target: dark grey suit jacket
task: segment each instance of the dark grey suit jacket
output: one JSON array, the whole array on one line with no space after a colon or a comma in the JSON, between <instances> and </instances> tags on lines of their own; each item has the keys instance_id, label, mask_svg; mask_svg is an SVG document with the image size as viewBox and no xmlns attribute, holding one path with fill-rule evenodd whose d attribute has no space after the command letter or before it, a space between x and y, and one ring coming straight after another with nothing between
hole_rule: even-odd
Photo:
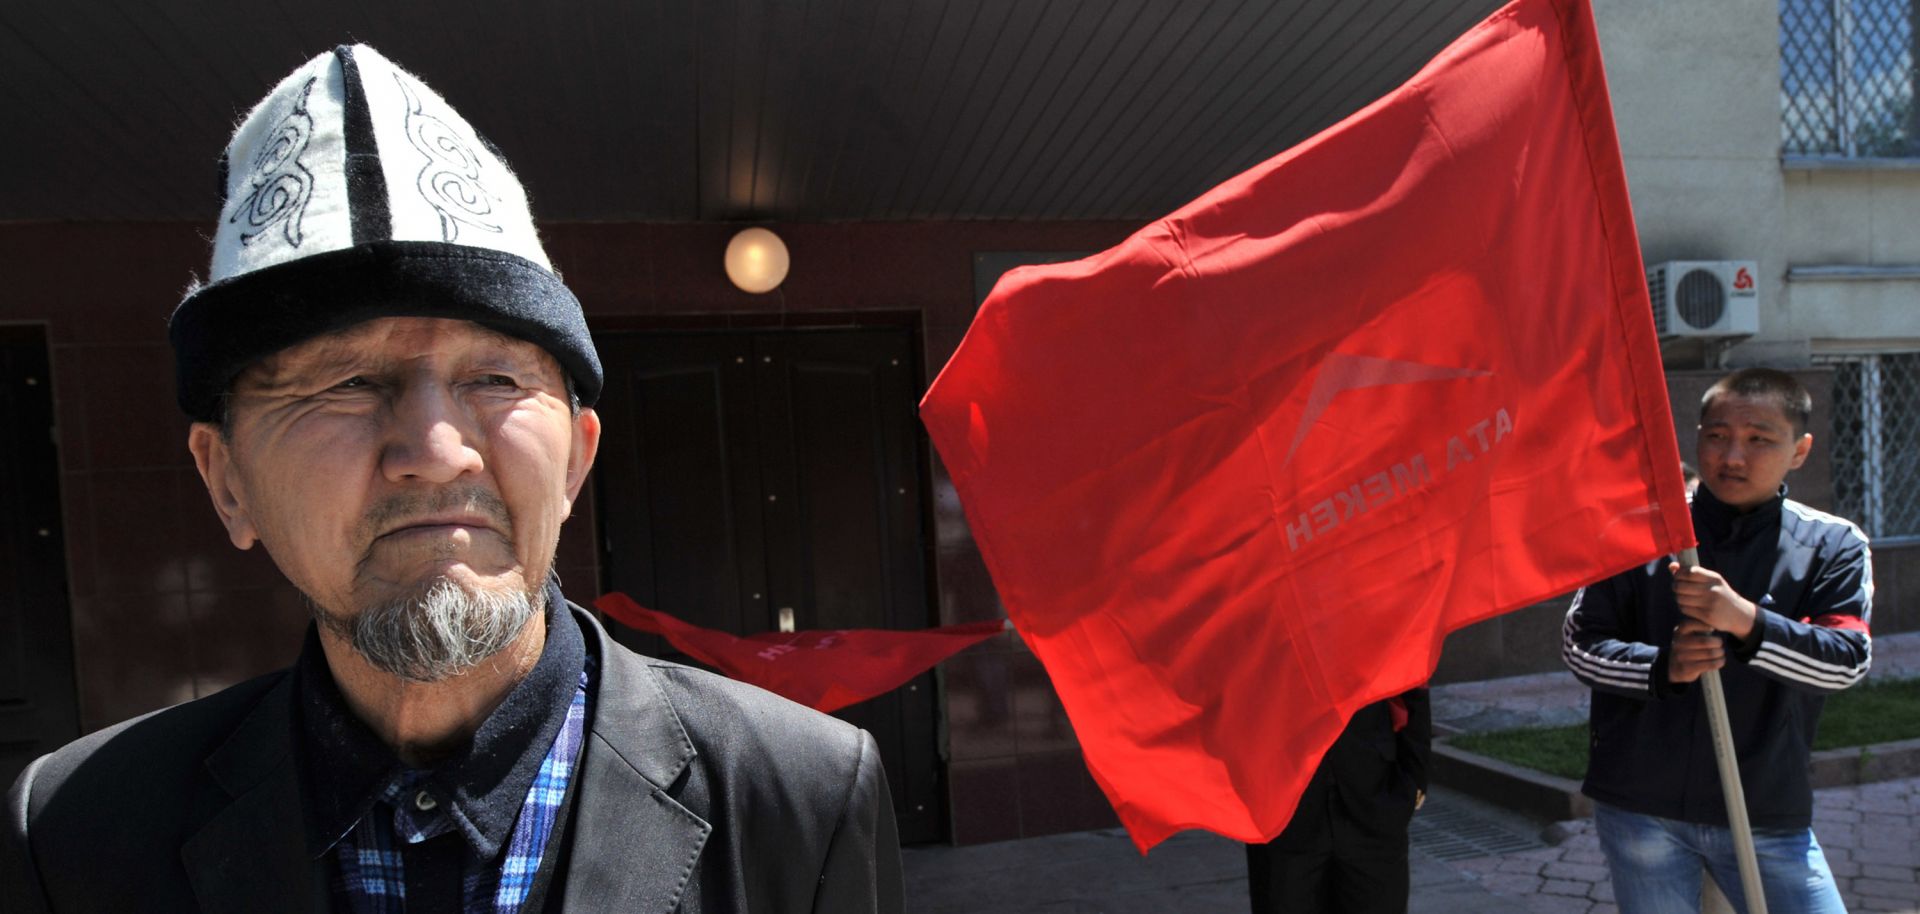
<instances>
[{"instance_id":1,"label":"dark grey suit jacket","mask_svg":"<svg viewBox=\"0 0 1920 914\"><path fill-rule=\"evenodd\" d=\"M694 669L633 654L611 641L589 613L573 607L589 645L602 659L562 872L555 885L568 911L713 912L894 912L903 907L898 842L888 789L873 739L863 731L760 690ZM327 910L326 849L306 847L298 774L293 758L292 677L283 671L94 733L34 762L12 787L0 836L0 904L7 912L154 911L245 912Z\"/></svg>"}]
</instances>

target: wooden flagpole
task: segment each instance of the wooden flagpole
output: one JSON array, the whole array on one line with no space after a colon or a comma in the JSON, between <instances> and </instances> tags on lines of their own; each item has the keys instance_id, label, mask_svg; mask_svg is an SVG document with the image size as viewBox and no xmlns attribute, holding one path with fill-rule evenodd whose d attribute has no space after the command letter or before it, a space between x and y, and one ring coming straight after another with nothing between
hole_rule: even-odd
<instances>
[{"instance_id":1,"label":"wooden flagpole","mask_svg":"<svg viewBox=\"0 0 1920 914\"><path fill-rule=\"evenodd\" d=\"M1718 669L1705 672L1701 677L1720 780L1727 810L1749 914L1767 914L1767 910L1748 813L1746 808L1722 681ZM1696 567L1699 563L1698 549L1690 547L1681 551L1679 561L1685 567Z\"/></svg>"}]
</instances>

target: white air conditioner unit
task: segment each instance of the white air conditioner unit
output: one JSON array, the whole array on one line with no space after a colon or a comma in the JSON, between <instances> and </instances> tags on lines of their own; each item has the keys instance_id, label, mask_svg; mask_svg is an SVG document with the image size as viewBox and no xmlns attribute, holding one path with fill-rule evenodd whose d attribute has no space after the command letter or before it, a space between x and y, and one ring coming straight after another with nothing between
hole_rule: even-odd
<instances>
[{"instance_id":1,"label":"white air conditioner unit","mask_svg":"<svg viewBox=\"0 0 1920 914\"><path fill-rule=\"evenodd\" d=\"M1654 265L1647 274L1657 332L1660 337L1705 337L1714 338L1752 336L1759 331L1757 268L1755 261L1672 261Z\"/></svg>"}]
</instances>

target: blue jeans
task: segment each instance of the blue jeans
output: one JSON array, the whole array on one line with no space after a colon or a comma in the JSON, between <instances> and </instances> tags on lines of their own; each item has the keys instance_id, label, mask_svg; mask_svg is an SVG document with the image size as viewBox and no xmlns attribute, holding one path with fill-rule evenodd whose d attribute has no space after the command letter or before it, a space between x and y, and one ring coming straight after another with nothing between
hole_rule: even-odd
<instances>
[{"instance_id":1,"label":"blue jeans","mask_svg":"<svg viewBox=\"0 0 1920 914\"><path fill-rule=\"evenodd\" d=\"M1696 914L1700 909L1703 866L1738 912L1747 911L1732 834L1727 827L1700 825L1630 812L1595 802L1595 829L1611 875L1618 907L1623 914ZM1845 908L1824 855L1811 829L1755 829L1754 840L1768 914L1845 914Z\"/></svg>"}]
</instances>

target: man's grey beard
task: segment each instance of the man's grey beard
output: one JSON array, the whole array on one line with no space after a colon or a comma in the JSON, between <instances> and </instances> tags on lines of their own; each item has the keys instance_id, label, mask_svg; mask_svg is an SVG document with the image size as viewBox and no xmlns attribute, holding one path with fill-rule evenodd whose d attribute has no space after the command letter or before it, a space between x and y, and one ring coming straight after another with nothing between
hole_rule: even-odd
<instances>
[{"instance_id":1,"label":"man's grey beard","mask_svg":"<svg viewBox=\"0 0 1920 914\"><path fill-rule=\"evenodd\" d=\"M317 621L345 641L375 669L415 682L437 682L466 671L503 650L516 639L529 619L544 609L545 590L503 592L488 590L472 592L443 577L422 593L367 607L351 619L343 619L315 605Z\"/></svg>"}]
</instances>

